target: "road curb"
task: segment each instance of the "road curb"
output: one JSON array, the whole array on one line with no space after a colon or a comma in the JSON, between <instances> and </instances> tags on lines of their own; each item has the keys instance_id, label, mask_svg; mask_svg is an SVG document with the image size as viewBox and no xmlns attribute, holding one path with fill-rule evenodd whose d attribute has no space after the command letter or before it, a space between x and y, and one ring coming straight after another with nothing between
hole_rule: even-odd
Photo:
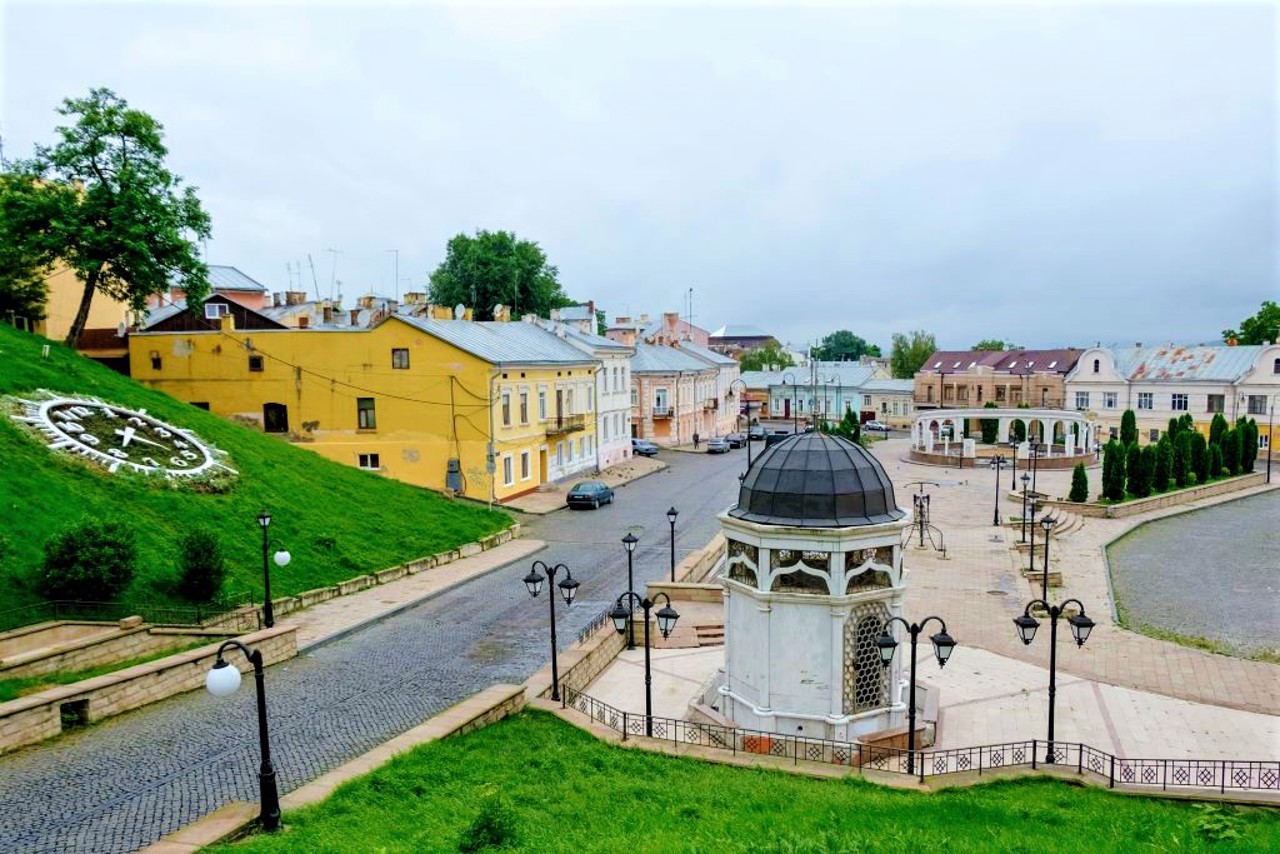
<instances>
[{"instance_id":1,"label":"road curb","mask_svg":"<svg viewBox=\"0 0 1280 854\"><path fill-rule=\"evenodd\" d=\"M520 514L538 517L544 517L566 509L568 504L562 503L554 507L542 511L525 509L511 505L503 505L504 509ZM655 474L668 470L671 465L661 460L656 460L660 467L610 487L615 490L626 486Z\"/></svg>"}]
</instances>

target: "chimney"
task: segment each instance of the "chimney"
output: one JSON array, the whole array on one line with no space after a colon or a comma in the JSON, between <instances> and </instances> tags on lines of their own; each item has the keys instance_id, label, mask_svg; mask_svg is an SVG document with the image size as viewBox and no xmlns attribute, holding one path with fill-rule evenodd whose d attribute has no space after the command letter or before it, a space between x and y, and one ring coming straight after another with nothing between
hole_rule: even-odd
<instances>
[{"instance_id":1,"label":"chimney","mask_svg":"<svg viewBox=\"0 0 1280 854\"><path fill-rule=\"evenodd\" d=\"M634 328L617 330L613 339L627 346L636 346L636 332Z\"/></svg>"},{"instance_id":2,"label":"chimney","mask_svg":"<svg viewBox=\"0 0 1280 854\"><path fill-rule=\"evenodd\" d=\"M555 321L560 321L561 317L560 309L556 308L552 308L550 314L550 320Z\"/></svg>"},{"instance_id":3,"label":"chimney","mask_svg":"<svg viewBox=\"0 0 1280 854\"><path fill-rule=\"evenodd\" d=\"M292 306L300 305L306 302L306 293L302 291L288 291L285 293L286 301L286 305Z\"/></svg>"},{"instance_id":4,"label":"chimney","mask_svg":"<svg viewBox=\"0 0 1280 854\"><path fill-rule=\"evenodd\" d=\"M359 319L360 309L349 309L350 325L354 327L359 325Z\"/></svg>"},{"instance_id":5,"label":"chimney","mask_svg":"<svg viewBox=\"0 0 1280 854\"><path fill-rule=\"evenodd\" d=\"M493 314L494 321L505 322L510 321L510 308L502 304L494 305Z\"/></svg>"},{"instance_id":6,"label":"chimney","mask_svg":"<svg viewBox=\"0 0 1280 854\"><path fill-rule=\"evenodd\" d=\"M286 304L285 293L283 292L274 292L272 295L272 306L283 306Z\"/></svg>"},{"instance_id":7,"label":"chimney","mask_svg":"<svg viewBox=\"0 0 1280 854\"><path fill-rule=\"evenodd\" d=\"M310 317L306 315L302 315L298 317L298 329L309 329Z\"/></svg>"},{"instance_id":8,"label":"chimney","mask_svg":"<svg viewBox=\"0 0 1280 854\"><path fill-rule=\"evenodd\" d=\"M326 325L333 323L334 315L333 308L325 301L322 305L322 313L323 321Z\"/></svg>"},{"instance_id":9,"label":"chimney","mask_svg":"<svg viewBox=\"0 0 1280 854\"><path fill-rule=\"evenodd\" d=\"M386 307L387 312L394 314L398 313L400 303L396 300L387 300Z\"/></svg>"},{"instance_id":10,"label":"chimney","mask_svg":"<svg viewBox=\"0 0 1280 854\"><path fill-rule=\"evenodd\" d=\"M360 308L371 310L374 308L375 297L372 295L367 295L359 297L358 304Z\"/></svg>"},{"instance_id":11,"label":"chimney","mask_svg":"<svg viewBox=\"0 0 1280 854\"><path fill-rule=\"evenodd\" d=\"M228 313L219 317L219 329L224 332L235 331L235 320L233 314Z\"/></svg>"},{"instance_id":12,"label":"chimney","mask_svg":"<svg viewBox=\"0 0 1280 854\"><path fill-rule=\"evenodd\" d=\"M463 319L467 321L472 321L474 317L473 309L469 308L465 308L464 313Z\"/></svg>"},{"instance_id":13,"label":"chimney","mask_svg":"<svg viewBox=\"0 0 1280 854\"><path fill-rule=\"evenodd\" d=\"M437 306L432 307L431 315L433 319L440 320L446 320L453 319L453 311L447 306Z\"/></svg>"},{"instance_id":14,"label":"chimney","mask_svg":"<svg viewBox=\"0 0 1280 854\"><path fill-rule=\"evenodd\" d=\"M419 305L426 302L426 296L425 292L407 292L405 295L405 303L408 305Z\"/></svg>"},{"instance_id":15,"label":"chimney","mask_svg":"<svg viewBox=\"0 0 1280 854\"><path fill-rule=\"evenodd\" d=\"M627 325L631 323L631 318L628 316L619 316L615 318L614 324L617 326L623 326Z\"/></svg>"},{"instance_id":16,"label":"chimney","mask_svg":"<svg viewBox=\"0 0 1280 854\"><path fill-rule=\"evenodd\" d=\"M646 313L641 313L639 317L639 323L643 325L649 323L649 315Z\"/></svg>"}]
</instances>

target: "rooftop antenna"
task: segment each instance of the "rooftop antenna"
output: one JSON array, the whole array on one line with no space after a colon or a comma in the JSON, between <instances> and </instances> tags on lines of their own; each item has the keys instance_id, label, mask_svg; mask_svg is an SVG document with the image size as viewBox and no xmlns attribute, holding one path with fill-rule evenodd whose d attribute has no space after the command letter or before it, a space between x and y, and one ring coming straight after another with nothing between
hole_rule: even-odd
<instances>
[{"instance_id":1,"label":"rooftop antenna","mask_svg":"<svg viewBox=\"0 0 1280 854\"><path fill-rule=\"evenodd\" d=\"M341 250L327 247L324 251L331 254L331 270L330 297L333 300L336 280L336 259L338 254L341 254Z\"/></svg>"},{"instance_id":2,"label":"rooftop antenna","mask_svg":"<svg viewBox=\"0 0 1280 854\"><path fill-rule=\"evenodd\" d=\"M321 299L316 277L315 266L311 254L308 252L308 260L313 281L313 287L315 291L317 300Z\"/></svg>"}]
</instances>

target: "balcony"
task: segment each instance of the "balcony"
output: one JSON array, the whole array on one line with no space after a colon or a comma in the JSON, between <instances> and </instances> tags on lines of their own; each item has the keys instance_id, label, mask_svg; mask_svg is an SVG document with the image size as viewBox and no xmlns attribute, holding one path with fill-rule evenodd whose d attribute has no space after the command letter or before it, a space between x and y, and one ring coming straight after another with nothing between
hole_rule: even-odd
<instances>
[{"instance_id":1,"label":"balcony","mask_svg":"<svg viewBox=\"0 0 1280 854\"><path fill-rule=\"evenodd\" d=\"M653 419L667 419L672 417L672 411L670 407L663 405L655 405L650 412Z\"/></svg>"},{"instance_id":2,"label":"balcony","mask_svg":"<svg viewBox=\"0 0 1280 854\"><path fill-rule=\"evenodd\" d=\"M575 415L561 415L551 419L547 422L546 433L549 436L569 433L585 429L586 421L585 413Z\"/></svg>"},{"instance_id":3,"label":"balcony","mask_svg":"<svg viewBox=\"0 0 1280 854\"><path fill-rule=\"evenodd\" d=\"M719 406L719 400L716 398L709 398L704 401L704 410L718 410Z\"/></svg>"}]
</instances>

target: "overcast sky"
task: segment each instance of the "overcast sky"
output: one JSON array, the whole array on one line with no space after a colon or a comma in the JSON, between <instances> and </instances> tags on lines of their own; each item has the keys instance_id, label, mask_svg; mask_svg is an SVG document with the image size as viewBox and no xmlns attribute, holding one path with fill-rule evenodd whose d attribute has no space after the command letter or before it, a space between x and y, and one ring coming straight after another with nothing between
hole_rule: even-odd
<instances>
[{"instance_id":1,"label":"overcast sky","mask_svg":"<svg viewBox=\"0 0 1280 854\"><path fill-rule=\"evenodd\" d=\"M5 156L23 156L51 136L60 100L105 85L164 122L174 170L196 185L214 221L208 261L236 266L274 290L286 290L294 261L311 291L310 253L324 295L336 273L345 294L396 289L393 249L399 249L399 290L421 290L453 233L478 229L510 229L544 247L570 295L618 314L682 310L690 286L697 325L752 324L793 343L846 327L886 347L894 330L929 329L946 348L998 336L1030 347L1117 341L1207 341L1280 294L1277 242L1277 20L1274 6L752 8L490 8L323 6L7 4L4 8L2 116Z\"/></svg>"}]
</instances>

